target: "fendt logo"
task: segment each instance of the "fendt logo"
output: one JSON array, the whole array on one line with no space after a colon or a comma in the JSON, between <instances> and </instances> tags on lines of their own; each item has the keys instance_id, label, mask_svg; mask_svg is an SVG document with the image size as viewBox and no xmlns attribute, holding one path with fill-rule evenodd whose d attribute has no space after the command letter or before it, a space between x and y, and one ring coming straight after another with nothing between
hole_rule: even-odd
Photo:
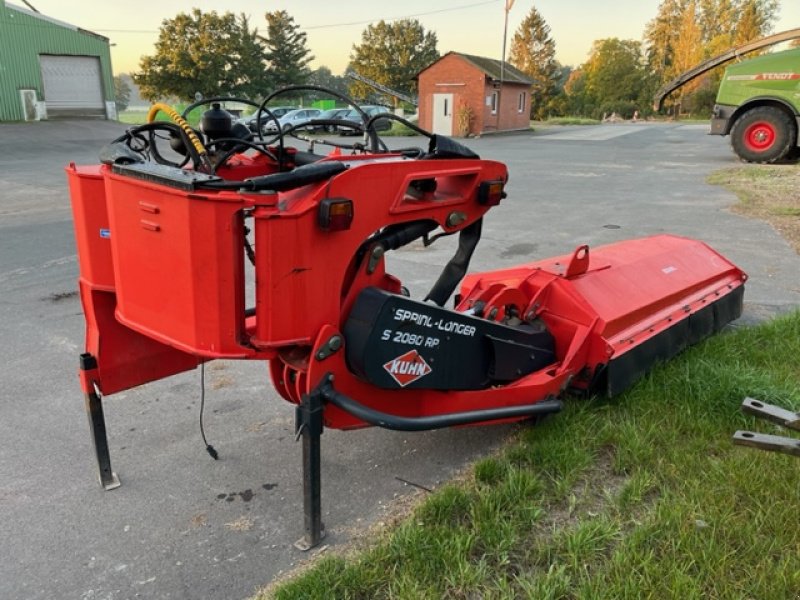
<instances>
[{"instance_id":1,"label":"fendt logo","mask_svg":"<svg viewBox=\"0 0 800 600\"><path fill-rule=\"evenodd\" d=\"M430 373L432 370L421 355L415 350L412 350L384 364L384 368L402 388L413 382Z\"/></svg>"}]
</instances>

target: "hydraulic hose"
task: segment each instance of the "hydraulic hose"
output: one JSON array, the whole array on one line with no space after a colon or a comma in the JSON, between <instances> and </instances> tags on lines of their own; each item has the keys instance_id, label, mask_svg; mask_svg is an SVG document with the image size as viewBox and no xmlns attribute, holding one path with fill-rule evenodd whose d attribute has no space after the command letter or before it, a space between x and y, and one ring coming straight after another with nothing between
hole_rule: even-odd
<instances>
[{"instance_id":1,"label":"hydraulic hose","mask_svg":"<svg viewBox=\"0 0 800 600\"><path fill-rule=\"evenodd\" d=\"M424 431L512 418L529 417L537 417L559 412L563 407L562 401L551 397L532 404L500 407L487 409L419 417L406 417L381 412L366 406L333 389L331 374L326 374L318 389L323 398L335 406L372 425L399 431Z\"/></svg>"},{"instance_id":2,"label":"hydraulic hose","mask_svg":"<svg viewBox=\"0 0 800 600\"><path fill-rule=\"evenodd\" d=\"M164 112L177 125L184 131L200 157L202 163L210 174L213 170L213 166L210 161L207 151L205 147L194 131L183 117L174 109L168 105L163 103L156 103L151 106L147 116L147 121L151 123L159 112Z\"/></svg>"}]
</instances>

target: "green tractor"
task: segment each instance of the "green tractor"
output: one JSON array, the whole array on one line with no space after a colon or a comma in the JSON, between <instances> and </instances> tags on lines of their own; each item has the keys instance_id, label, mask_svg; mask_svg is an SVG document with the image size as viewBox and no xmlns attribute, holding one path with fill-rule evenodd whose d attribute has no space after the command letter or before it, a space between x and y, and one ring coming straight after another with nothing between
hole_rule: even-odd
<instances>
[{"instance_id":1,"label":"green tractor","mask_svg":"<svg viewBox=\"0 0 800 600\"><path fill-rule=\"evenodd\" d=\"M740 158L748 162L771 163L800 155L800 56L800 47L740 61L727 68L721 82L712 116L710 133L714 135L730 135L733 149ZM654 97L653 109L657 111L661 109L667 96L684 85L723 64L775 44L800 39L800 27L768 36L730 49L691 68L663 86Z\"/></svg>"},{"instance_id":2,"label":"green tractor","mask_svg":"<svg viewBox=\"0 0 800 600\"><path fill-rule=\"evenodd\" d=\"M744 161L760 163L772 163L783 159L796 152L800 127L800 47L776 53L764 55L729 66L726 70L719 89L711 121L711 135L730 135L734 152Z\"/></svg>"}]
</instances>

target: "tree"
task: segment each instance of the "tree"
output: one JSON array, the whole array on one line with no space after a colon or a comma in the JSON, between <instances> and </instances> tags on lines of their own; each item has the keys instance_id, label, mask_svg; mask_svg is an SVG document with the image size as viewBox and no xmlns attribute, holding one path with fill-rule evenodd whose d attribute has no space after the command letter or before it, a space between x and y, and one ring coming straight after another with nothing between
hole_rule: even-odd
<instances>
[{"instance_id":1,"label":"tree","mask_svg":"<svg viewBox=\"0 0 800 600\"><path fill-rule=\"evenodd\" d=\"M388 23L382 20L374 25L370 25L362 32L361 43L353 46L350 56L350 67L358 73L383 85L403 93L412 94L416 92L416 82L414 78L420 71L439 58L436 33L426 32L418 20L405 19ZM357 98L368 97L374 90L361 82L352 82L350 86L350 93Z\"/></svg>"},{"instance_id":2,"label":"tree","mask_svg":"<svg viewBox=\"0 0 800 600\"><path fill-rule=\"evenodd\" d=\"M777 0L662 0L656 18L648 24L645 35L649 68L657 84L663 84L699 63L702 59L715 56L733 47L764 36L771 31L773 23L777 15ZM713 105L715 92L724 70L723 65L681 89L681 101L687 96L698 96L690 101L694 111L702 112Z\"/></svg>"},{"instance_id":3,"label":"tree","mask_svg":"<svg viewBox=\"0 0 800 600\"><path fill-rule=\"evenodd\" d=\"M616 112L627 118L645 102L644 96L647 89L647 73L643 64L643 56L640 42L632 40L620 40L616 38L608 38L594 42L589 60L581 67L585 87L583 91L585 104L592 110L586 112L598 117L605 112ZM580 83L576 78L575 87Z\"/></svg>"},{"instance_id":4,"label":"tree","mask_svg":"<svg viewBox=\"0 0 800 600\"><path fill-rule=\"evenodd\" d=\"M518 28L512 39L509 60L513 65L534 80L531 96L531 118L539 119L543 118L550 100L557 95L560 72L560 68L555 58L555 42L550 36L550 28L534 6Z\"/></svg>"},{"instance_id":5,"label":"tree","mask_svg":"<svg viewBox=\"0 0 800 600\"><path fill-rule=\"evenodd\" d=\"M115 76L113 79L114 85L115 101L116 109L118 113L126 110L129 105L132 90L129 84L120 76Z\"/></svg>"},{"instance_id":6,"label":"tree","mask_svg":"<svg viewBox=\"0 0 800 600\"><path fill-rule=\"evenodd\" d=\"M683 11L676 39L673 44L673 60L671 76L676 76L698 64L703 59L703 44L701 27L698 23L698 18L695 1L691 0Z\"/></svg>"},{"instance_id":7,"label":"tree","mask_svg":"<svg viewBox=\"0 0 800 600\"><path fill-rule=\"evenodd\" d=\"M680 70L672 65L676 43L686 45L682 32L686 30L687 19L691 18L701 31L698 44L702 47L701 55L706 58L722 53L730 48L767 35L772 29L778 8L778 0L662 0L656 18L649 23L645 32L645 38L647 45L648 63L653 71L658 73L662 82L679 74Z\"/></svg>"},{"instance_id":8,"label":"tree","mask_svg":"<svg viewBox=\"0 0 800 600\"><path fill-rule=\"evenodd\" d=\"M774 21L777 15L778 8L776 0L744 0L741 5L735 29L734 41L735 45L743 44L760 38L766 35L772 30Z\"/></svg>"},{"instance_id":9,"label":"tree","mask_svg":"<svg viewBox=\"0 0 800 600\"><path fill-rule=\"evenodd\" d=\"M348 81L346 77L333 75L332 71L327 66L322 66L311 72L308 81L309 84L326 88L346 96L348 95Z\"/></svg>"},{"instance_id":10,"label":"tree","mask_svg":"<svg viewBox=\"0 0 800 600\"><path fill-rule=\"evenodd\" d=\"M299 30L299 27L285 10L266 12L265 17L267 21L267 36L261 39L266 47L266 59L270 69L271 88L276 89L291 85L300 85L306 83L311 73L308 65L314 58L307 47L306 33Z\"/></svg>"},{"instance_id":11,"label":"tree","mask_svg":"<svg viewBox=\"0 0 800 600\"><path fill-rule=\"evenodd\" d=\"M190 14L180 13L175 18L162 20L155 55L142 57L140 61L140 72L133 75L133 80L140 88L141 95L150 101L169 96L175 96L184 100L192 100L198 91L206 96L226 94L255 98L263 95L266 85L264 58L264 49L259 40L256 29L251 31L245 15L236 16L230 12L220 15L214 11L205 13L195 7Z\"/></svg>"},{"instance_id":12,"label":"tree","mask_svg":"<svg viewBox=\"0 0 800 600\"><path fill-rule=\"evenodd\" d=\"M737 18L737 0L699 0L697 6L705 57L715 56L729 49L733 44L733 36Z\"/></svg>"},{"instance_id":13,"label":"tree","mask_svg":"<svg viewBox=\"0 0 800 600\"><path fill-rule=\"evenodd\" d=\"M650 70L662 81L666 81L672 71L674 44L680 24L682 14L685 7L685 0L663 0L659 6L657 16L648 23L645 32L645 39L647 46L647 61Z\"/></svg>"}]
</instances>

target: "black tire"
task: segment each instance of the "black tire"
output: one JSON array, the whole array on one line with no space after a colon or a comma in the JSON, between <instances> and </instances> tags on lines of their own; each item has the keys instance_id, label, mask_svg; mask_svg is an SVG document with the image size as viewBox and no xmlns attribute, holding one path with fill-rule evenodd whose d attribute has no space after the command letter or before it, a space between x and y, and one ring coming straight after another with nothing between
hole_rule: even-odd
<instances>
[{"instance_id":1,"label":"black tire","mask_svg":"<svg viewBox=\"0 0 800 600\"><path fill-rule=\"evenodd\" d=\"M734 123L731 133L731 143L734 151L743 161L758 163L772 163L785 158L795 145L797 133L794 120L784 111L771 106L760 106L751 109L742 114Z\"/></svg>"}]
</instances>

